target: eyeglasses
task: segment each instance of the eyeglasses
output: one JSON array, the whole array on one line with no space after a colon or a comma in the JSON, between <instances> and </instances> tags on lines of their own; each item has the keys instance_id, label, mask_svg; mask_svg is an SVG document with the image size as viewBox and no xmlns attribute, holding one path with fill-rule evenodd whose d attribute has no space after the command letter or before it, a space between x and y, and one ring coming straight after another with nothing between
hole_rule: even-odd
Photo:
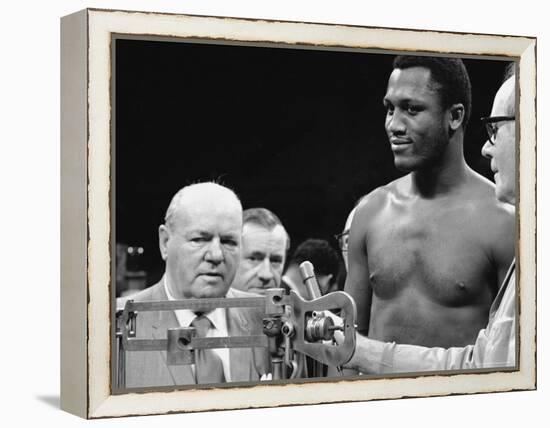
<instances>
[{"instance_id":1,"label":"eyeglasses","mask_svg":"<svg viewBox=\"0 0 550 428\"><path fill-rule=\"evenodd\" d=\"M515 120L515 116L495 116L491 117L485 117L481 118L482 125L484 123L489 138L489 142L493 145L495 144L495 139L498 129L497 123L507 121L511 121Z\"/></svg>"},{"instance_id":2,"label":"eyeglasses","mask_svg":"<svg viewBox=\"0 0 550 428\"><path fill-rule=\"evenodd\" d=\"M334 235L334 237L337 241L340 248L342 252L347 252L348 246L349 234L349 230L350 229L346 230L341 233Z\"/></svg>"}]
</instances>

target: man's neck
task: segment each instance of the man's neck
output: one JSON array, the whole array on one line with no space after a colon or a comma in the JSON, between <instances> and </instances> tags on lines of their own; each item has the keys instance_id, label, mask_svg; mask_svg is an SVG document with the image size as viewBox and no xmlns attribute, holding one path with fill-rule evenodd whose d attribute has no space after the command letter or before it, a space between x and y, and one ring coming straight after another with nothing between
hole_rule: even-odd
<instances>
[{"instance_id":1,"label":"man's neck","mask_svg":"<svg viewBox=\"0 0 550 428\"><path fill-rule=\"evenodd\" d=\"M452 193L464 184L469 178L471 171L464 158L462 140L457 138L452 138L447 149L436 164L411 173L411 186L413 191L423 197L430 198Z\"/></svg>"}]
</instances>

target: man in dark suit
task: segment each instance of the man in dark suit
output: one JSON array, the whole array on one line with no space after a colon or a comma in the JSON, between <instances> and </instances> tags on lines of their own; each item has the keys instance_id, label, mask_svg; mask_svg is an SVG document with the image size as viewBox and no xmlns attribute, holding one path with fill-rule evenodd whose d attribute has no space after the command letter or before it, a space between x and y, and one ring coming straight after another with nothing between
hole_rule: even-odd
<instances>
[{"instance_id":1,"label":"man in dark suit","mask_svg":"<svg viewBox=\"0 0 550 428\"><path fill-rule=\"evenodd\" d=\"M240 201L232 191L215 183L200 183L182 188L173 198L166 213L164 224L159 227L159 244L161 255L166 264L165 274L159 283L133 296L134 302L180 300L192 298L250 297L254 295L230 288L240 259L242 227L242 209ZM126 387L143 387L185 385L199 383L206 384L241 381L256 381L268 372L268 354L266 349L242 348L221 349L195 351L195 365L167 365L166 351L131 351L126 353ZM207 313L195 313L189 310L142 312L137 315L137 338L148 339L165 339L169 328L194 326L198 335L207 337L242 336L261 334L263 312L257 308L217 308Z\"/></svg>"}]
</instances>

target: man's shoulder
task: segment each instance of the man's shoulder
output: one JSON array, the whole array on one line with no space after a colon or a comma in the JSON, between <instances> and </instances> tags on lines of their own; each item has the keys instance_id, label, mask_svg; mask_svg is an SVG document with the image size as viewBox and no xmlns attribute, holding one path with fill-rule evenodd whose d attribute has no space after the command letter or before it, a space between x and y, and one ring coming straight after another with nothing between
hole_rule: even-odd
<instances>
[{"instance_id":1,"label":"man's shoulder","mask_svg":"<svg viewBox=\"0 0 550 428\"><path fill-rule=\"evenodd\" d=\"M513 234L516 219L514 206L512 205L498 201L493 195L493 198L481 202L478 206L478 216L479 220L486 228L486 232L490 237L492 231L498 236L506 235L505 231L511 232Z\"/></svg>"},{"instance_id":2,"label":"man's shoulder","mask_svg":"<svg viewBox=\"0 0 550 428\"><path fill-rule=\"evenodd\" d=\"M468 185L467 190L471 193L475 195L480 198L483 198L489 200L495 200L495 184L484 176L473 170L470 170L470 180L467 181Z\"/></svg>"},{"instance_id":3,"label":"man's shoulder","mask_svg":"<svg viewBox=\"0 0 550 428\"><path fill-rule=\"evenodd\" d=\"M365 211L376 210L382 206L390 198L404 193L404 189L410 181L409 175L406 175L390 182L390 183L378 187L362 197L357 205L357 211Z\"/></svg>"},{"instance_id":4,"label":"man's shoulder","mask_svg":"<svg viewBox=\"0 0 550 428\"><path fill-rule=\"evenodd\" d=\"M495 186L492 182L477 173L473 181L473 187L467 189L468 205L464 204L466 210L469 218L476 219L471 224L471 231L475 233L477 238L492 252L496 249L500 252L503 251L506 255L505 259L507 260L513 256L513 252L515 236L514 232L516 219L514 206L510 204L499 201L495 196Z\"/></svg>"},{"instance_id":5,"label":"man's shoulder","mask_svg":"<svg viewBox=\"0 0 550 428\"><path fill-rule=\"evenodd\" d=\"M262 297L258 294L241 290L232 287L230 288L229 288L227 293L226 296L228 298L236 298L257 297Z\"/></svg>"},{"instance_id":6,"label":"man's shoulder","mask_svg":"<svg viewBox=\"0 0 550 428\"><path fill-rule=\"evenodd\" d=\"M237 289L230 287L226 295L227 298L253 298L264 297L262 295L250 292ZM256 317L256 312L263 314L264 313L263 308L257 308L253 307L251 308L244 308L243 314L249 314ZM241 308L235 308L239 310Z\"/></svg>"},{"instance_id":7,"label":"man's shoulder","mask_svg":"<svg viewBox=\"0 0 550 428\"><path fill-rule=\"evenodd\" d=\"M162 298L163 292L163 282L161 281L140 291L135 294L127 295L116 299L116 307L121 310L129 299L137 302L159 300L166 300L166 297Z\"/></svg>"},{"instance_id":8,"label":"man's shoulder","mask_svg":"<svg viewBox=\"0 0 550 428\"><path fill-rule=\"evenodd\" d=\"M468 193L475 199L476 211L481 213L490 220L497 220L504 222L514 221L515 217L515 211L513 205L499 201L495 196L495 184L478 173L475 173L473 183L474 190L468 188Z\"/></svg>"},{"instance_id":9,"label":"man's shoulder","mask_svg":"<svg viewBox=\"0 0 550 428\"><path fill-rule=\"evenodd\" d=\"M262 320L265 316L265 307L250 307L248 308L232 308L229 312L230 317L233 316L238 321L244 321L244 323L253 326L252 330L261 330L262 326ZM264 297L258 294L231 288L230 288L225 296L228 298L253 298Z\"/></svg>"}]
</instances>

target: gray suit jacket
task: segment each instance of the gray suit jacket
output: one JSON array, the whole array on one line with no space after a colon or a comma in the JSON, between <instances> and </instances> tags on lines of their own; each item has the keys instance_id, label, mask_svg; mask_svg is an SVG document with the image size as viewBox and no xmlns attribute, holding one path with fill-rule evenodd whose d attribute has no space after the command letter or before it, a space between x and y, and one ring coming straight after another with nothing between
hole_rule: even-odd
<instances>
[{"instance_id":1,"label":"gray suit jacket","mask_svg":"<svg viewBox=\"0 0 550 428\"><path fill-rule=\"evenodd\" d=\"M128 351L126 355L126 388L185 385L196 384L191 365L168 365L166 351ZM270 360L268 350L264 348L230 348L230 369L232 382L253 381L258 381L261 375L270 372L269 365ZM226 311L228 332L229 336L244 336L262 334L262 320L264 313L260 308L228 308ZM167 329L180 326L173 311L159 311L157 312L141 312L137 318L137 338L150 339L165 339ZM168 300L165 290L163 280L131 297L133 301L159 301ZM227 297L257 297L257 295L233 289L229 289Z\"/></svg>"}]
</instances>

